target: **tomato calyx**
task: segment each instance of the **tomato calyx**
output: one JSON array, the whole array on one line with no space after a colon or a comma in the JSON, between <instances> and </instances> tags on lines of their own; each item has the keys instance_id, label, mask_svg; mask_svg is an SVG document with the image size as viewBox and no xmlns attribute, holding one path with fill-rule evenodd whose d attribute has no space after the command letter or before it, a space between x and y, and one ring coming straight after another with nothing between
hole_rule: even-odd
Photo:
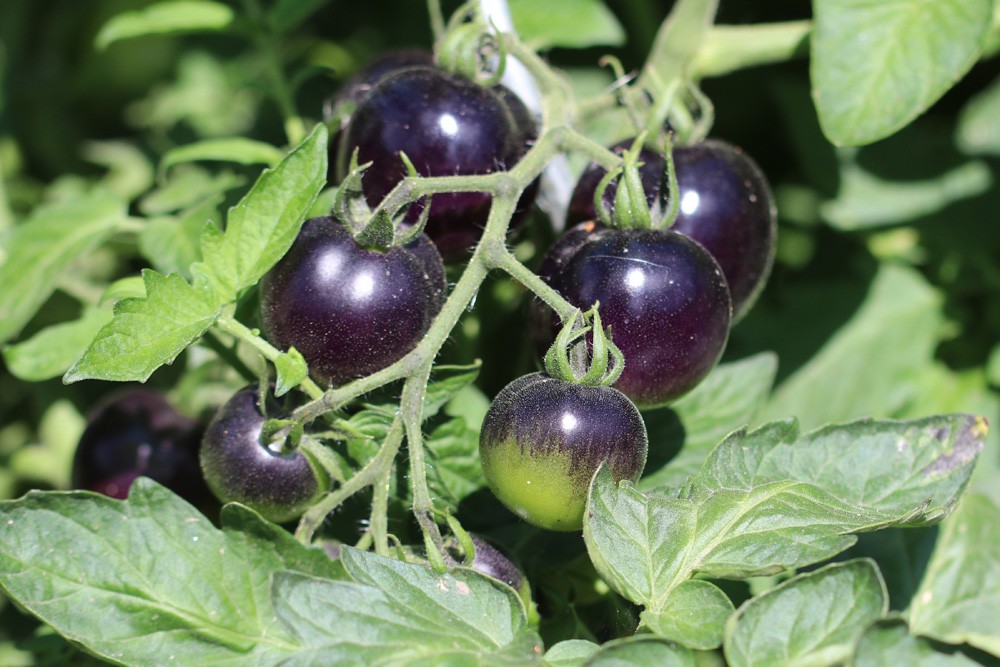
<instances>
[{"instance_id":1,"label":"tomato calyx","mask_svg":"<svg viewBox=\"0 0 1000 667\"><path fill-rule=\"evenodd\" d=\"M572 318L564 324L544 358L545 371L550 377L568 382L590 386L610 386L619 378L624 368L624 358L620 350L612 341L610 328L603 328L598 309L600 303L596 303L586 314L578 309Z\"/></svg>"},{"instance_id":2,"label":"tomato calyx","mask_svg":"<svg viewBox=\"0 0 1000 667\"><path fill-rule=\"evenodd\" d=\"M596 187L593 197L593 205L600 221L606 226L621 229L648 229L665 230L673 225L679 210L678 184L673 161L669 134L665 136L663 148L664 161L655 197L650 201L645 192L640 169L643 165L642 156L647 136L645 132L636 137L629 148L622 151L622 165L607 172ZM613 206L609 206L605 199L606 191L615 183Z\"/></svg>"}]
</instances>

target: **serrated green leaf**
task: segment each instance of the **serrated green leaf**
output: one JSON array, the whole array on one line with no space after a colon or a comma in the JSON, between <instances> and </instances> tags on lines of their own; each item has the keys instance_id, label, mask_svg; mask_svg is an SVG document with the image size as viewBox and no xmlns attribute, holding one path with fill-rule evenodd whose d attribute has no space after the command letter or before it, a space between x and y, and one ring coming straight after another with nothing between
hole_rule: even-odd
<instances>
[{"instance_id":1,"label":"serrated green leaf","mask_svg":"<svg viewBox=\"0 0 1000 667\"><path fill-rule=\"evenodd\" d=\"M762 353L737 361L720 365L691 392L683 397L670 407L644 413L650 445L650 452L644 476L636 486L642 491L679 487L692 475L698 471L713 448L733 431L752 422L768 397L777 369L777 357L772 353ZM655 468L661 456L671 453L679 442L684 443L681 448L663 467Z\"/></svg>"},{"instance_id":2,"label":"serrated green leaf","mask_svg":"<svg viewBox=\"0 0 1000 667\"><path fill-rule=\"evenodd\" d=\"M434 375L427 388L424 400L424 419L435 415L461 391L472 384L477 379L482 362L477 360L474 364L462 366L436 366L433 371Z\"/></svg>"},{"instance_id":3,"label":"serrated green leaf","mask_svg":"<svg viewBox=\"0 0 1000 667\"><path fill-rule=\"evenodd\" d=\"M708 496L720 489L752 489L764 484L792 480L808 483L824 490L861 512L895 518L909 526L935 522L950 512L969 479L989 429L982 418L969 415L945 415L910 421L882 421L864 420L848 424L828 426L802 435L792 424L771 424L751 433L737 432L720 444L686 490L689 497Z\"/></svg>"},{"instance_id":4,"label":"serrated green leaf","mask_svg":"<svg viewBox=\"0 0 1000 667\"><path fill-rule=\"evenodd\" d=\"M208 139L180 146L167 152L161 160L160 169L165 171L171 167L182 163L205 160L229 162L247 165L258 164L274 166L285 156L281 151L268 143L241 137L229 137Z\"/></svg>"},{"instance_id":5,"label":"serrated green leaf","mask_svg":"<svg viewBox=\"0 0 1000 667\"><path fill-rule=\"evenodd\" d=\"M273 361L277 375L277 379L275 391L275 396L282 396L292 389L308 377L308 368L304 358L294 347L281 354Z\"/></svg>"},{"instance_id":6,"label":"serrated green leaf","mask_svg":"<svg viewBox=\"0 0 1000 667\"><path fill-rule=\"evenodd\" d=\"M734 667L764 665L838 664L849 658L857 641L870 624L879 619L888 609L888 599L881 576L874 562L865 559L829 565L816 571L800 575L763 594L744 603L727 624L724 650L728 664Z\"/></svg>"},{"instance_id":7,"label":"serrated green leaf","mask_svg":"<svg viewBox=\"0 0 1000 667\"><path fill-rule=\"evenodd\" d=\"M647 610L641 613L641 623L659 637L696 649L709 650L719 647L722 643L726 621L735 610L732 603L725 593L712 583L702 580L687 580L671 591L661 611L654 613Z\"/></svg>"},{"instance_id":8,"label":"serrated green leaf","mask_svg":"<svg viewBox=\"0 0 1000 667\"><path fill-rule=\"evenodd\" d=\"M811 48L811 74L814 99L824 133L836 145L862 145L886 137L903 127L927 109L960 79L978 58L992 15L992 0L895 0L891 2L872 2L868 0L813 0L814 27Z\"/></svg>"},{"instance_id":9,"label":"serrated green leaf","mask_svg":"<svg viewBox=\"0 0 1000 667\"><path fill-rule=\"evenodd\" d=\"M0 342L4 342L16 335L50 296L59 278L75 259L88 253L109 237L125 215L125 203L107 191L100 190L63 202L41 207L27 220L15 228L6 246L7 259L0 267Z\"/></svg>"},{"instance_id":10,"label":"serrated green leaf","mask_svg":"<svg viewBox=\"0 0 1000 667\"><path fill-rule=\"evenodd\" d=\"M177 217L160 217L149 220L139 233L139 250L156 270L162 273L178 273L187 278L191 278L190 267L201 258L199 244L202 231L206 221L219 220L216 198L213 197L193 207Z\"/></svg>"},{"instance_id":11,"label":"serrated green leaf","mask_svg":"<svg viewBox=\"0 0 1000 667\"><path fill-rule=\"evenodd\" d=\"M221 307L213 295L194 287L177 274L162 275L152 270L145 270L143 276L146 292L146 298L126 298L116 303L114 310L114 318L100 330L83 355L69 370L63 380L68 383L90 378L119 381L144 381L160 366L171 363L185 348L198 338L216 321Z\"/></svg>"},{"instance_id":12,"label":"serrated green leaf","mask_svg":"<svg viewBox=\"0 0 1000 667\"><path fill-rule=\"evenodd\" d=\"M980 664L959 652L943 652L929 640L910 634L905 623L899 620L893 619L878 622L872 625L859 640L851 663L852 667L885 667L885 665L904 665L908 667L973 667Z\"/></svg>"},{"instance_id":13,"label":"serrated green leaf","mask_svg":"<svg viewBox=\"0 0 1000 667\"><path fill-rule=\"evenodd\" d=\"M586 663L587 667L695 667L699 664L695 652L665 641L638 637L632 637L627 639L608 642Z\"/></svg>"},{"instance_id":14,"label":"serrated green leaf","mask_svg":"<svg viewBox=\"0 0 1000 667\"><path fill-rule=\"evenodd\" d=\"M478 664L482 662L524 664L537 660L542 648L537 637L527 626L523 608L513 592L475 571L461 570L441 575L425 566L406 563L344 547L340 560L355 583L326 580L285 572L276 576L272 596L279 620L304 648L287 664L302 665L336 664L340 661L362 660L366 664Z\"/></svg>"},{"instance_id":15,"label":"serrated green leaf","mask_svg":"<svg viewBox=\"0 0 1000 667\"><path fill-rule=\"evenodd\" d=\"M947 514L966 485L986 433L983 420L959 414L909 422L866 422L830 427L800 436L793 422L773 424L752 433L737 432L723 442L677 498L642 494L626 482L616 486L604 467L592 482L583 533L591 559L603 579L622 596L646 607L648 614L659 615L666 607L673 591L696 574L720 578L744 578L776 573L822 561L853 545L856 533L894 525L920 525L935 522Z\"/></svg>"},{"instance_id":16,"label":"serrated green leaf","mask_svg":"<svg viewBox=\"0 0 1000 667\"><path fill-rule=\"evenodd\" d=\"M887 264L880 269L861 308L810 361L779 385L761 414L761 419L772 420L795 416L805 429L833 422L841 422L866 416L895 417L920 389L916 379L918 372L932 357L940 336L943 319L940 311L941 297L915 270Z\"/></svg>"},{"instance_id":17,"label":"serrated green leaf","mask_svg":"<svg viewBox=\"0 0 1000 667\"><path fill-rule=\"evenodd\" d=\"M1000 155L1000 125L995 121L1000 115L1000 77L987 88L971 99L962 110L959 116L956 132L956 143L964 153L974 155L983 154Z\"/></svg>"},{"instance_id":18,"label":"serrated green leaf","mask_svg":"<svg viewBox=\"0 0 1000 667\"><path fill-rule=\"evenodd\" d=\"M95 308L85 312L79 319L50 326L40 331L27 340L4 348L3 355L8 368L13 375L21 380L36 382L60 376L81 356L99 330L111 320L112 312L110 308Z\"/></svg>"},{"instance_id":19,"label":"serrated green leaf","mask_svg":"<svg viewBox=\"0 0 1000 667\"><path fill-rule=\"evenodd\" d=\"M927 180L890 181L884 180L864 170L853 158L843 158L841 166L841 186L836 198L823 204L820 210L823 217L835 228L846 231L875 228L905 222L939 212L955 202L982 194L990 188L993 179L988 165L980 161L969 162Z\"/></svg>"},{"instance_id":20,"label":"serrated green leaf","mask_svg":"<svg viewBox=\"0 0 1000 667\"><path fill-rule=\"evenodd\" d=\"M140 10L124 12L113 17L103 25L95 39L95 46L99 49L103 49L115 42L125 39L152 35L204 31L216 31L227 27L235 17L233 10L225 4L203 0L173 0L155 4Z\"/></svg>"},{"instance_id":21,"label":"serrated green leaf","mask_svg":"<svg viewBox=\"0 0 1000 667\"><path fill-rule=\"evenodd\" d=\"M145 285L142 275L137 276L130 276L116 280L106 287L99 300L99 306L111 305L120 300L126 298L143 298L147 295Z\"/></svg>"},{"instance_id":22,"label":"serrated green leaf","mask_svg":"<svg viewBox=\"0 0 1000 667\"><path fill-rule=\"evenodd\" d=\"M1000 542L997 538L997 530L1000 525L1000 509L985 496L974 494L965 498L957 512L944 524L933 555L920 587L914 596L908 614L911 631L953 644L967 643L1000 657L1000 582Z\"/></svg>"},{"instance_id":23,"label":"serrated green leaf","mask_svg":"<svg viewBox=\"0 0 1000 667\"><path fill-rule=\"evenodd\" d=\"M187 503L154 482L143 478L134 483L127 503L88 492L32 492L20 500L0 502L0 586L13 599L68 638L104 658L126 665L162 664L168 657L178 665L219 665L274 664L297 650L295 639L275 623L269 593L272 572L289 569L315 576L335 576L333 562L319 549L307 549L286 532L246 509L235 505L225 508L221 532ZM81 614L81 604L101 612Z\"/></svg>"},{"instance_id":24,"label":"serrated green leaf","mask_svg":"<svg viewBox=\"0 0 1000 667\"><path fill-rule=\"evenodd\" d=\"M246 196L228 212L225 234L208 225L202 240L203 261L191 269L197 278L210 285L222 303L235 300L240 291L254 284L285 254L297 235L306 214L327 179L327 129L319 124L302 143L291 152L275 168L265 170Z\"/></svg>"},{"instance_id":25,"label":"serrated green leaf","mask_svg":"<svg viewBox=\"0 0 1000 667\"><path fill-rule=\"evenodd\" d=\"M530 0L509 0L509 6L515 28L523 39L537 49L556 47L582 48L601 45L610 46L621 45L625 40L625 32L615 16L606 5L598 0L565 0L543 3Z\"/></svg>"}]
</instances>

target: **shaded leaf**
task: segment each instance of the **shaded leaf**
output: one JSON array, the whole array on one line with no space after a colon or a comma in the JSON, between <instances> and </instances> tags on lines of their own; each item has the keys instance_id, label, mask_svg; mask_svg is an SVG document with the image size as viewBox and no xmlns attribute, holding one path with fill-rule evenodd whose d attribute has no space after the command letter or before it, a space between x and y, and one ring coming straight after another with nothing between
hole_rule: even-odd
<instances>
[{"instance_id":1,"label":"shaded leaf","mask_svg":"<svg viewBox=\"0 0 1000 667\"><path fill-rule=\"evenodd\" d=\"M95 44L98 49L103 49L115 42L124 39L160 34L221 30L229 25L235 17L233 10L225 4L203 0L173 0L154 4L140 10L124 12L113 17L103 25L95 39Z\"/></svg>"},{"instance_id":2,"label":"shaded leaf","mask_svg":"<svg viewBox=\"0 0 1000 667\"><path fill-rule=\"evenodd\" d=\"M0 342L4 342L16 335L50 296L58 279L76 258L86 255L110 236L125 215L125 204L107 191L99 190L67 201L41 207L27 220L15 228L5 247L7 258L0 267Z\"/></svg>"},{"instance_id":3,"label":"shaded leaf","mask_svg":"<svg viewBox=\"0 0 1000 667\"><path fill-rule=\"evenodd\" d=\"M79 319L46 327L25 341L4 348L3 355L8 368L15 377L25 381L41 381L57 377L66 372L83 353L99 330L111 320L112 313L110 308L94 308L86 311Z\"/></svg>"},{"instance_id":4,"label":"shaded leaf","mask_svg":"<svg viewBox=\"0 0 1000 667\"><path fill-rule=\"evenodd\" d=\"M255 164L275 165L283 158L283 152L268 143L241 137L207 139L183 145L168 151L161 160L160 169L164 170L181 163L205 160L229 162L248 165Z\"/></svg>"},{"instance_id":5,"label":"shaded leaf","mask_svg":"<svg viewBox=\"0 0 1000 667\"><path fill-rule=\"evenodd\" d=\"M661 637L695 649L708 650L716 648L722 644L725 625L727 620L734 611L734 606L725 593L712 583L702 580L688 580L676 587L669 595L661 611L654 613L645 610L641 616L642 623L655 634Z\"/></svg>"},{"instance_id":6,"label":"shaded leaf","mask_svg":"<svg viewBox=\"0 0 1000 667\"><path fill-rule=\"evenodd\" d=\"M636 487L643 491L678 487L699 470L710 451L732 432L751 423L767 399L777 368L777 357L772 353L762 353L734 362L721 364L691 392L680 399L669 408L646 412L643 416L647 426L651 451L645 474ZM659 470L649 469L657 457L657 450L667 450L678 441L683 441L682 449Z\"/></svg>"},{"instance_id":7,"label":"shaded leaf","mask_svg":"<svg viewBox=\"0 0 1000 667\"><path fill-rule=\"evenodd\" d=\"M862 559L827 566L816 571L800 575L745 603L730 620L726 629L725 655L728 663L733 667L756 665L836 664L845 660L853 653L854 645L869 625L879 619L888 609L888 598L879 572L873 561Z\"/></svg>"},{"instance_id":8,"label":"shaded leaf","mask_svg":"<svg viewBox=\"0 0 1000 667\"><path fill-rule=\"evenodd\" d=\"M983 495L968 495L954 516L944 523L932 558L920 587L914 596L907 614L912 632L955 644L967 643L1000 657L1000 582L1000 543L997 539L997 530L1000 525L1000 508Z\"/></svg>"},{"instance_id":9,"label":"shaded leaf","mask_svg":"<svg viewBox=\"0 0 1000 667\"><path fill-rule=\"evenodd\" d=\"M621 45L625 39L625 32L615 16L605 4L597 0L565 0L545 3L528 0L509 0L509 6L515 28L523 39L539 49L550 48L554 46L576 48L601 45Z\"/></svg>"},{"instance_id":10,"label":"shaded leaf","mask_svg":"<svg viewBox=\"0 0 1000 667\"><path fill-rule=\"evenodd\" d=\"M883 667L887 665L904 665L908 667L972 667L980 664L959 652L945 652L926 639L910 634L905 623L899 620L887 620L876 623L868 629L858 642L852 663L852 667Z\"/></svg>"},{"instance_id":11,"label":"shaded leaf","mask_svg":"<svg viewBox=\"0 0 1000 667\"><path fill-rule=\"evenodd\" d=\"M970 100L960 113L956 133L956 143L963 152L974 155L983 154L1000 155L1000 125L995 121L1000 115L1000 77L986 89Z\"/></svg>"},{"instance_id":12,"label":"shaded leaf","mask_svg":"<svg viewBox=\"0 0 1000 667\"><path fill-rule=\"evenodd\" d=\"M605 643L586 665L590 667L695 667L699 664L695 652L665 641L637 637Z\"/></svg>"}]
</instances>

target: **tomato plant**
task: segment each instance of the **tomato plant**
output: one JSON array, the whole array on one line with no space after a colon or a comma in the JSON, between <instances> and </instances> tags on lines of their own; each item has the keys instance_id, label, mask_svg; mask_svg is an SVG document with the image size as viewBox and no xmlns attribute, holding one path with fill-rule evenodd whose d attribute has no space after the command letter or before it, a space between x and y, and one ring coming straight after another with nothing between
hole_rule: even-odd
<instances>
[{"instance_id":1,"label":"tomato plant","mask_svg":"<svg viewBox=\"0 0 1000 667\"><path fill-rule=\"evenodd\" d=\"M619 0L334 3L330 0L99 0L82 4L6 0L0 13L0 664L727 664L989 664L1000 658L995 601L1000 592L1000 446L987 425L1000 414L1000 232L997 228L1000 8L995 0L746 2Z\"/></svg>"}]
</instances>

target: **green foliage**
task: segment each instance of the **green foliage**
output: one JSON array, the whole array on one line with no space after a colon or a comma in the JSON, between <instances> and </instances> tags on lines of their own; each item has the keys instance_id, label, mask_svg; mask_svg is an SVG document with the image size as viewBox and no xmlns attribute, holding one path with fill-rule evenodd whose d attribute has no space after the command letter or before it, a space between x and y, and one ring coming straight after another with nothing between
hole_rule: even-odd
<instances>
[{"instance_id":1,"label":"green foliage","mask_svg":"<svg viewBox=\"0 0 1000 667\"><path fill-rule=\"evenodd\" d=\"M542 131L515 170L482 177L411 179L393 195L396 205L471 189L492 192L494 211L478 255L448 269L449 301L416 352L377 375L330 388L315 384L299 351L275 348L259 334L257 282L288 250L305 218L329 214L339 191L328 175L329 97L345 78L377 52L440 41L435 13L457 3L390 1L349 7L327 0L98 2L49 9L37 3L0 2L0 625L0 664L387 665L972 665L1000 659L1000 433L985 426L1000 419L1000 303L997 157L1000 153L1000 4L994 0L813 0L813 17L779 21L785 8L764 2L506 1L520 39L504 39L541 90ZM637 483L616 485L603 469L591 481L583 536L548 534L502 509L485 487L478 451L482 418L500 386L538 367L525 336L524 301L548 294L531 271L555 236L543 214L559 221L571 178L592 160L610 160L600 146L667 120L682 144L709 133L741 145L762 167L773 187L780 225L773 276L752 312L733 329L724 361L698 387L669 406L643 413L651 444L645 473ZM234 503L211 520L165 487L141 478L124 502L70 488L74 450L92 409L117 386L88 380L146 382L201 423L240 386L267 379L296 411L282 423L331 477L331 487L293 533ZM450 560L466 531L486 536L511 553L535 599ZM539 176L544 197L518 233L504 234L520 190ZM492 67L496 40L465 22L465 56ZM622 62L622 70L597 63L606 49ZM809 67L762 67L808 57Z\"/></svg>"},{"instance_id":2,"label":"green foliage","mask_svg":"<svg viewBox=\"0 0 1000 667\"><path fill-rule=\"evenodd\" d=\"M924 111L959 80L978 58L992 15L991 0L942 0L931 3L915 0L875 3L864 0L813 0L816 26L813 33L811 68L815 101L824 132L835 145L861 145L881 139L900 129Z\"/></svg>"}]
</instances>

